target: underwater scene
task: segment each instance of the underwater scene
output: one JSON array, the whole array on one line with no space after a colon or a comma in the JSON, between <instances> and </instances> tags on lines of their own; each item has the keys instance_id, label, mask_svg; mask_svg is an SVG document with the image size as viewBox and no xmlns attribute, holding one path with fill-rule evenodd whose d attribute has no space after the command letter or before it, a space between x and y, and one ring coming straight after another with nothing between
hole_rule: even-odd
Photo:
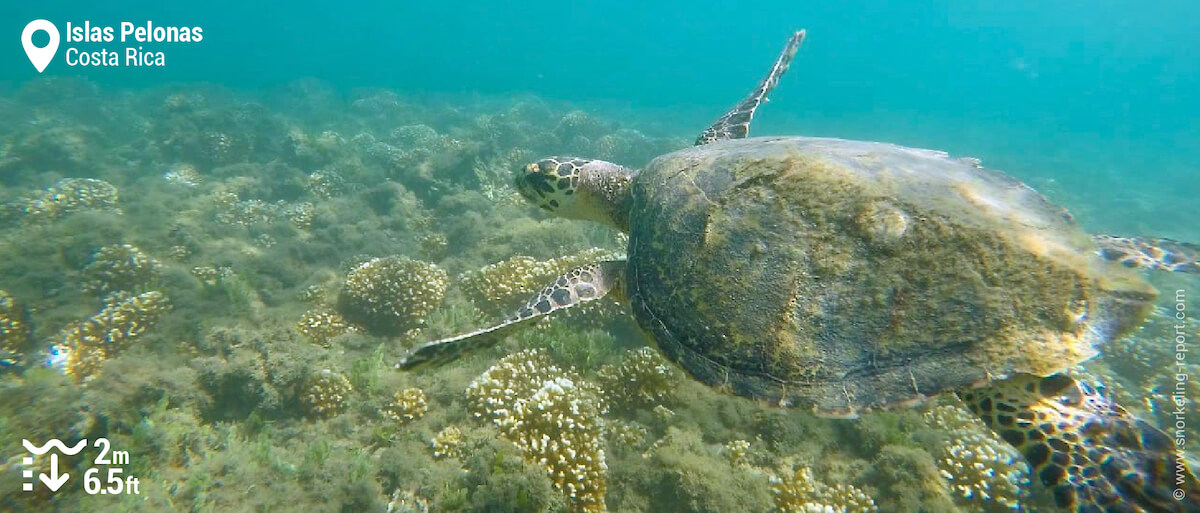
<instances>
[{"instance_id":1,"label":"underwater scene","mask_svg":"<svg viewBox=\"0 0 1200 513\"><path fill-rule=\"evenodd\" d=\"M0 7L0 511L27 512L1200 512L1200 345L1200 58L1200 12L1189 2L872 2L849 4L776 2L278 3L45 3Z\"/></svg>"}]
</instances>

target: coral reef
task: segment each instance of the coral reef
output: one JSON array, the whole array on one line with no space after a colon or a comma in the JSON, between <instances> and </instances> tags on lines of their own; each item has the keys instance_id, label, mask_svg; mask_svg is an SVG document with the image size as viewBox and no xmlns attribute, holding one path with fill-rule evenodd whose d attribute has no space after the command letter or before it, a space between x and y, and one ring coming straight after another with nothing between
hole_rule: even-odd
<instances>
[{"instance_id":1,"label":"coral reef","mask_svg":"<svg viewBox=\"0 0 1200 513\"><path fill-rule=\"evenodd\" d=\"M385 408L384 413L387 417L399 423L406 423L420 418L424 416L428 410L427 399L425 392L418 388L407 388L396 392L391 403Z\"/></svg>"},{"instance_id":2,"label":"coral reef","mask_svg":"<svg viewBox=\"0 0 1200 513\"><path fill-rule=\"evenodd\" d=\"M936 459L941 474L953 492L966 501L972 508L999 508L1016 511L1023 510L1022 502L1028 495L1029 471L1024 459L1013 447L1000 439L974 415L958 405L941 405L926 413L925 417L931 425L945 433L945 441L938 451Z\"/></svg>"},{"instance_id":3,"label":"coral reef","mask_svg":"<svg viewBox=\"0 0 1200 513\"><path fill-rule=\"evenodd\" d=\"M607 480L602 438L604 405L595 386L587 383L572 371L558 368L540 351L528 350L507 356L473 382L466 391L475 416L491 418L505 436L516 445L530 462L538 464L548 473L557 488L569 498L575 512L604 511Z\"/></svg>"},{"instance_id":4,"label":"coral reef","mask_svg":"<svg viewBox=\"0 0 1200 513\"><path fill-rule=\"evenodd\" d=\"M353 391L353 387L350 381L344 375L336 373L328 369L324 369L310 378L301 399L308 412L313 416L326 418L335 416L345 411L347 398Z\"/></svg>"},{"instance_id":5,"label":"coral reef","mask_svg":"<svg viewBox=\"0 0 1200 513\"><path fill-rule=\"evenodd\" d=\"M605 421L605 434L610 449L625 450L637 450L644 446L649 433L646 427L634 422L625 421L618 419L610 419Z\"/></svg>"},{"instance_id":6,"label":"coral reef","mask_svg":"<svg viewBox=\"0 0 1200 513\"><path fill-rule=\"evenodd\" d=\"M280 213L280 206L257 199L241 199L237 193L227 191L214 194L212 198L212 203L216 210L214 218L220 223L232 225L251 226L267 224L275 220Z\"/></svg>"},{"instance_id":7,"label":"coral reef","mask_svg":"<svg viewBox=\"0 0 1200 513\"><path fill-rule=\"evenodd\" d=\"M40 192L27 197L18 204L18 209L24 213L26 221L35 223L51 221L77 211L92 209L99 210L112 210L117 208L118 192L116 187L103 180L88 178L68 178L60 181Z\"/></svg>"},{"instance_id":8,"label":"coral reef","mask_svg":"<svg viewBox=\"0 0 1200 513\"><path fill-rule=\"evenodd\" d=\"M301 202L284 209L283 214L297 229L306 229L311 228L315 215L315 207L313 203L309 202Z\"/></svg>"},{"instance_id":9,"label":"coral reef","mask_svg":"<svg viewBox=\"0 0 1200 513\"><path fill-rule=\"evenodd\" d=\"M330 347L330 339L355 330L339 313L325 310L310 310L303 315L296 325L297 331L311 339L315 342L325 347Z\"/></svg>"},{"instance_id":10,"label":"coral reef","mask_svg":"<svg viewBox=\"0 0 1200 513\"><path fill-rule=\"evenodd\" d=\"M749 466L748 456L748 452L750 448L750 443L745 440L733 440L725 444L724 450L731 465L736 466Z\"/></svg>"},{"instance_id":11,"label":"coral reef","mask_svg":"<svg viewBox=\"0 0 1200 513\"><path fill-rule=\"evenodd\" d=\"M423 326L426 317L441 304L448 286L448 277L445 271L433 264L398 256L382 258L374 258L357 266L346 277L338 302L338 309L346 319L373 334L388 336L400 335Z\"/></svg>"},{"instance_id":12,"label":"coral reef","mask_svg":"<svg viewBox=\"0 0 1200 513\"><path fill-rule=\"evenodd\" d=\"M105 359L112 357L129 347L133 341L143 334L171 309L171 304L165 295L155 290L134 296L117 293L106 298L104 308L97 314L64 330L56 337L58 342L55 347L56 361L61 362L63 371L82 381L91 377Z\"/></svg>"},{"instance_id":13,"label":"coral reef","mask_svg":"<svg viewBox=\"0 0 1200 513\"><path fill-rule=\"evenodd\" d=\"M343 193L346 186L345 179L338 173L334 171L318 170L308 175L306 179L305 186L309 193L319 198L326 199L330 199Z\"/></svg>"},{"instance_id":14,"label":"coral reef","mask_svg":"<svg viewBox=\"0 0 1200 513\"><path fill-rule=\"evenodd\" d=\"M453 458L462 459L465 455L465 448L466 442L462 432L457 426L448 426L437 433L431 442L434 459L440 459Z\"/></svg>"},{"instance_id":15,"label":"coral reef","mask_svg":"<svg viewBox=\"0 0 1200 513\"><path fill-rule=\"evenodd\" d=\"M163 179L169 183L175 185L188 188L195 187L201 184L203 179L199 172L191 164L182 163L173 166L163 174Z\"/></svg>"},{"instance_id":16,"label":"coral reef","mask_svg":"<svg viewBox=\"0 0 1200 513\"><path fill-rule=\"evenodd\" d=\"M159 275L161 264L138 248L129 244L120 244L102 247L93 254L90 262L83 268L82 275L85 281L84 286L87 290L99 293L107 293L119 291L135 291L152 283Z\"/></svg>"},{"instance_id":17,"label":"coral reef","mask_svg":"<svg viewBox=\"0 0 1200 513\"><path fill-rule=\"evenodd\" d=\"M801 466L781 477L773 474L770 478L771 490L774 501L774 511L782 513L823 513L827 512L850 513L870 513L878 511L874 501L860 490L850 485L840 484L830 486L817 480L809 467Z\"/></svg>"},{"instance_id":18,"label":"coral reef","mask_svg":"<svg viewBox=\"0 0 1200 513\"><path fill-rule=\"evenodd\" d=\"M660 405L671 400L677 381L677 374L672 366L656 349L648 347L627 351L618 364L602 366L597 372L598 380L608 399L614 404L630 406L639 406Z\"/></svg>"}]
</instances>

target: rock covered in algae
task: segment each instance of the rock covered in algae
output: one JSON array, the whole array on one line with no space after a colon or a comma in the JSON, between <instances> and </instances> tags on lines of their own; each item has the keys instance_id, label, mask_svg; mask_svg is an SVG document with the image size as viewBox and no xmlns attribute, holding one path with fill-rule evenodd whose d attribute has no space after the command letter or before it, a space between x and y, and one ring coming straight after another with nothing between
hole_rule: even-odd
<instances>
[{"instance_id":1,"label":"rock covered in algae","mask_svg":"<svg viewBox=\"0 0 1200 513\"><path fill-rule=\"evenodd\" d=\"M0 363L12 363L19 360L30 343L31 327L28 322L25 309L10 295L5 290L0 290Z\"/></svg>"},{"instance_id":2,"label":"rock covered in algae","mask_svg":"<svg viewBox=\"0 0 1200 513\"><path fill-rule=\"evenodd\" d=\"M156 290L137 295L115 294L106 298L104 308L97 314L81 322L76 323L60 332L55 350L57 364L61 364L64 372L82 381L93 375L105 359L112 357L129 347L134 340L146 332L159 319L171 309L171 304L165 295Z\"/></svg>"},{"instance_id":3,"label":"rock covered in algae","mask_svg":"<svg viewBox=\"0 0 1200 513\"><path fill-rule=\"evenodd\" d=\"M27 197L18 206L24 213L28 222L44 222L53 220L74 212L84 210L109 210L117 208L118 192L116 187L104 180L80 178L70 178L61 180L44 190Z\"/></svg>"},{"instance_id":4,"label":"rock covered in algae","mask_svg":"<svg viewBox=\"0 0 1200 513\"><path fill-rule=\"evenodd\" d=\"M336 416L345 410L348 397L353 391L353 387L350 381L344 375L325 369L310 378L301 399L308 412L313 416L326 418Z\"/></svg>"},{"instance_id":5,"label":"rock covered in algae","mask_svg":"<svg viewBox=\"0 0 1200 513\"><path fill-rule=\"evenodd\" d=\"M428 410L427 399L425 392L419 388L407 388L396 392L391 403L387 407L384 412L387 417L399 423L406 423L420 418L424 416Z\"/></svg>"},{"instance_id":6,"label":"rock covered in algae","mask_svg":"<svg viewBox=\"0 0 1200 513\"><path fill-rule=\"evenodd\" d=\"M963 408L953 405L942 405L926 413L925 418L933 426L946 433L943 444L933 453L940 472L953 493L972 508L996 508L1017 511L1022 510L1029 482L1029 469L1022 456L1010 445L1000 439L975 416Z\"/></svg>"},{"instance_id":7,"label":"rock covered in algae","mask_svg":"<svg viewBox=\"0 0 1200 513\"><path fill-rule=\"evenodd\" d=\"M557 489L567 496L575 512L605 511L604 495L607 485L607 469L602 441L604 404L597 387L586 382L575 372L558 368L539 350L526 350L506 357L470 384L467 391L470 406L475 416L491 418L503 435L521 450L526 460L539 466L547 472Z\"/></svg>"},{"instance_id":8,"label":"rock covered in algae","mask_svg":"<svg viewBox=\"0 0 1200 513\"><path fill-rule=\"evenodd\" d=\"M347 320L376 335L395 336L421 327L427 317L441 304L448 286L448 276L446 272L434 264L398 256L382 258L373 258L359 265L348 273L338 300L338 309Z\"/></svg>"},{"instance_id":9,"label":"rock covered in algae","mask_svg":"<svg viewBox=\"0 0 1200 513\"><path fill-rule=\"evenodd\" d=\"M815 479L811 469L803 465L782 476L771 475L770 484L774 506L773 511L779 513L871 513L879 511L873 500L861 490L851 485L845 484L829 485Z\"/></svg>"},{"instance_id":10,"label":"rock covered in algae","mask_svg":"<svg viewBox=\"0 0 1200 513\"><path fill-rule=\"evenodd\" d=\"M119 291L133 291L150 284L158 277L161 265L158 261L131 244L116 244L102 247L93 254L90 261L84 268L82 272L85 281L84 288L94 292L105 293Z\"/></svg>"},{"instance_id":11,"label":"rock covered in algae","mask_svg":"<svg viewBox=\"0 0 1200 513\"><path fill-rule=\"evenodd\" d=\"M632 406L642 406L662 403L672 397L677 383L676 374L670 363L653 348L644 347L626 352L619 364L602 366L598 372L599 382L608 399L614 403Z\"/></svg>"}]
</instances>

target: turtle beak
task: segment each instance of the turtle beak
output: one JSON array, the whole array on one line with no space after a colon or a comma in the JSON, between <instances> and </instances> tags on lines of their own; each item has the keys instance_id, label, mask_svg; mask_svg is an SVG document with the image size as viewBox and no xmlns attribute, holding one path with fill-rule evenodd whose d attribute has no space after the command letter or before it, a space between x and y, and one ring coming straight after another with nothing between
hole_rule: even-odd
<instances>
[{"instance_id":1,"label":"turtle beak","mask_svg":"<svg viewBox=\"0 0 1200 513\"><path fill-rule=\"evenodd\" d=\"M525 166L522 172L516 174L514 181L514 185L518 192L528 201L536 203L537 199L532 190L528 178L539 171L539 167L537 163L530 163Z\"/></svg>"},{"instance_id":2,"label":"turtle beak","mask_svg":"<svg viewBox=\"0 0 1200 513\"><path fill-rule=\"evenodd\" d=\"M553 192L553 188L546 187L547 175L546 176L547 167L538 162L534 162L525 166L522 173L518 174L515 179L515 186L519 193L529 202L539 206L544 200L543 196L547 193ZM548 169L553 170L553 166Z\"/></svg>"}]
</instances>

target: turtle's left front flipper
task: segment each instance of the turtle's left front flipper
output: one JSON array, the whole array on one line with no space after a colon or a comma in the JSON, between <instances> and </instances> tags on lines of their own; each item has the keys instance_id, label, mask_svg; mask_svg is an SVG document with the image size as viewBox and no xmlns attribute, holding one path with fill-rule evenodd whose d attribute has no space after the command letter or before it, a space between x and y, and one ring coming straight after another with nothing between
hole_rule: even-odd
<instances>
[{"instance_id":1,"label":"turtle's left front flipper","mask_svg":"<svg viewBox=\"0 0 1200 513\"><path fill-rule=\"evenodd\" d=\"M697 138L694 145L702 145L717 141L743 138L747 137L750 123L756 110L778 83L780 78L788 69L805 36L805 30L800 30L793 33L767 75L750 94L729 111L702 132Z\"/></svg>"},{"instance_id":2,"label":"turtle's left front flipper","mask_svg":"<svg viewBox=\"0 0 1200 513\"><path fill-rule=\"evenodd\" d=\"M1171 272L1192 273L1200 273L1200 245L1163 238L1135 237L1118 237L1106 235L1097 235L1093 237L1099 247L1099 253L1105 259L1118 262L1128 267L1146 268Z\"/></svg>"},{"instance_id":3,"label":"turtle's left front flipper","mask_svg":"<svg viewBox=\"0 0 1200 513\"><path fill-rule=\"evenodd\" d=\"M412 350L395 367L399 369L409 370L425 365L443 363L477 349L494 344L505 336L528 324L532 321L555 311L602 298L612 293L620 297L624 277L625 261L611 261L587 265L572 270L560 276L529 301L520 309L503 322L494 326L453 337L427 343Z\"/></svg>"},{"instance_id":4,"label":"turtle's left front flipper","mask_svg":"<svg viewBox=\"0 0 1200 513\"><path fill-rule=\"evenodd\" d=\"M1200 512L1200 485L1183 458L1183 452L1167 434L1129 413L1088 385L1064 374L1045 377L1022 375L981 388L962 391L958 396L993 430L1022 453L1032 469L1033 478L1051 491L1058 506L1070 511L1087 512Z\"/></svg>"}]
</instances>

